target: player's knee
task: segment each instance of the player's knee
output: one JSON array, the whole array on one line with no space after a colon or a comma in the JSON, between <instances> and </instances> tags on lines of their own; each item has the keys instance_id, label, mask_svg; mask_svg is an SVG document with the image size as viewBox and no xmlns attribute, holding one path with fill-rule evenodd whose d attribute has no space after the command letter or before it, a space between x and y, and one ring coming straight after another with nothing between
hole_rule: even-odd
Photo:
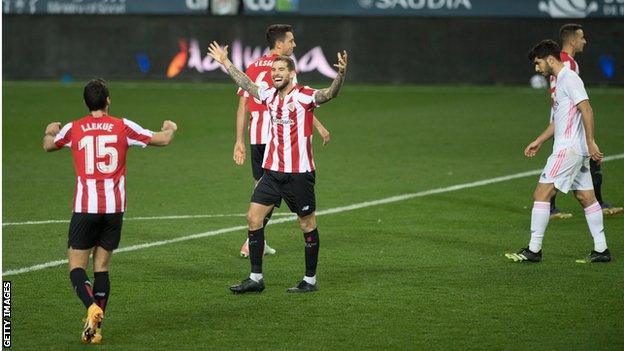
<instances>
[{"instance_id":1,"label":"player's knee","mask_svg":"<svg viewBox=\"0 0 624 351\"><path fill-rule=\"evenodd\" d=\"M100 272L109 271L109 266L108 262L102 263L100 263L94 262L94 271L96 272Z\"/></svg>"},{"instance_id":2,"label":"player's knee","mask_svg":"<svg viewBox=\"0 0 624 351\"><path fill-rule=\"evenodd\" d=\"M255 214L256 213L248 212L247 215L247 222L250 229L258 229L262 227L264 218L263 216Z\"/></svg>"},{"instance_id":3,"label":"player's knee","mask_svg":"<svg viewBox=\"0 0 624 351\"><path fill-rule=\"evenodd\" d=\"M586 207L596 202L597 201L593 191L576 191L575 194L576 199L580 202L583 207Z\"/></svg>"},{"instance_id":4,"label":"player's knee","mask_svg":"<svg viewBox=\"0 0 624 351\"><path fill-rule=\"evenodd\" d=\"M538 189L537 188L533 194L533 201L548 202L550 202L550 197L552 196L549 196L542 191L541 191Z\"/></svg>"},{"instance_id":5,"label":"player's knee","mask_svg":"<svg viewBox=\"0 0 624 351\"><path fill-rule=\"evenodd\" d=\"M316 228L316 221L314 216L310 216L309 218L300 218L299 222L300 226L300 227L304 233L308 233Z\"/></svg>"},{"instance_id":6,"label":"player's knee","mask_svg":"<svg viewBox=\"0 0 624 351\"><path fill-rule=\"evenodd\" d=\"M556 192L554 187L544 186L539 185L535 190L533 194L533 200L536 201L545 202L549 202L552 197Z\"/></svg>"}]
</instances>

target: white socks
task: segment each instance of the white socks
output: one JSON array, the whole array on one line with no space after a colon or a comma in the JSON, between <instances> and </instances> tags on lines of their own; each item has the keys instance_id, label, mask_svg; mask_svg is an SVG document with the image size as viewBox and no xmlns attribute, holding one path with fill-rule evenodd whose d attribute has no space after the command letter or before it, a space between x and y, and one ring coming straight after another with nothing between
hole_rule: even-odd
<instances>
[{"instance_id":1,"label":"white socks","mask_svg":"<svg viewBox=\"0 0 624 351\"><path fill-rule=\"evenodd\" d=\"M256 282L258 282L263 279L263 274L261 273L250 273L250 274L249 278L255 281Z\"/></svg>"},{"instance_id":2,"label":"white socks","mask_svg":"<svg viewBox=\"0 0 624 351\"><path fill-rule=\"evenodd\" d=\"M312 277L304 276L303 280L310 284L315 285L316 283L316 275L315 275Z\"/></svg>"},{"instance_id":3,"label":"white socks","mask_svg":"<svg viewBox=\"0 0 624 351\"><path fill-rule=\"evenodd\" d=\"M529 250L535 253L539 252L541 250L544 233L548 224L550 216L550 202L545 202L535 201L532 211L531 222L531 238L529 244Z\"/></svg>"},{"instance_id":4,"label":"white socks","mask_svg":"<svg viewBox=\"0 0 624 351\"><path fill-rule=\"evenodd\" d=\"M587 222L590 231L594 241L594 251L602 252L607 249L606 240L604 232L603 219L603 214L601 206L598 202L596 202L589 206L584 209Z\"/></svg>"},{"instance_id":5,"label":"white socks","mask_svg":"<svg viewBox=\"0 0 624 351\"><path fill-rule=\"evenodd\" d=\"M531 238L529 244L529 249L533 252L538 252L541 250L543 237L550 218L550 203L535 201L533 207L531 219ZM602 208L598 202L596 202L584 209L588 226L594 241L594 251L603 252L607 247L606 240L604 232Z\"/></svg>"}]
</instances>

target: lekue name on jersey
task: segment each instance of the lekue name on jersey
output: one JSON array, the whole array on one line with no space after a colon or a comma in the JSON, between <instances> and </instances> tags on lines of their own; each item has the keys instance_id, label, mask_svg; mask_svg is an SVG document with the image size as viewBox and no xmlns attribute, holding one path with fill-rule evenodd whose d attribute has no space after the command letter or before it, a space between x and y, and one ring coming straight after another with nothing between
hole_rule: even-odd
<instances>
[{"instance_id":1,"label":"lekue name on jersey","mask_svg":"<svg viewBox=\"0 0 624 351\"><path fill-rule=\"evenodd\" d=\"M84 133L85 132L93 130L103 130L109 132L111 132L113 128L113 124L109 123L86 123L82 125L81 126L81 127Z\"/></svg>"}]
</instances>

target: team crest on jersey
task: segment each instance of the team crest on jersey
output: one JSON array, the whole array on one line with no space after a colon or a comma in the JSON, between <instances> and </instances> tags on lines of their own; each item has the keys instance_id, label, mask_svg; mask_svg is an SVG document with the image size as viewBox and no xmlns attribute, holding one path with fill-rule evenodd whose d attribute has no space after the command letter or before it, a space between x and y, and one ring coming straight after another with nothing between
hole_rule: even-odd
<instances>
[{"instance_id":1,"label":"team crest on jersey","mask_svg":"<svg viewBox=\"0 0 624 351\"><path fill-rule=\"evenodd\" d=\"M287 105L287 109L291 112L295 111L295 104L296 103L292 102L288 104Z\"/></svg>"}]
</instances>

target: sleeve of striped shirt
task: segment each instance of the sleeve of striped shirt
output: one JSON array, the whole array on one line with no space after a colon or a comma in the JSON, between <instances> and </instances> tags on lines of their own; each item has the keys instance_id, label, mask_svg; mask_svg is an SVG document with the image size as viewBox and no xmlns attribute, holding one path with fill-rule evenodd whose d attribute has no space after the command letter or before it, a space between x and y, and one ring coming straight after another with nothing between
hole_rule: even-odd
<instances>
[{"instance_id":1,"label":"sleeve of striped shirt","mask_svg":"<svg viewBox=\"0 0 624 351\"><path fill-rule=\"evenodd\" d=\"M55 145L60 148L63 147L71 147L71 135L72 123L70 122L64 126L56 136L54 140Z\"/></svg>"},{"instance_id":2,"label":"sleeve of striped shirt","mask_svg":"<svg viewBox=\"0 0 624 351\"><path fill-rule=\"evenodd\" d=\"M298 94L297 95L297 99L302 106L307 110L312 110L318 106L315 100L315 94L317 90L312 88L308 86L306 86L301 89L300 89Z\"/></svg>"},{"instance_id":3,"label":"sleeve of striped shirt","mask_svg":"<svg viewBox=\"0 0 624 351\"><path fill-rule=\"evenodd\" d=\"M276 89L274 88L270 88L266 85L263 84L258 87L258 94L260 98L261 103L266 105L270 102L269 99L275 95Z\"/></svg>"},{"instance_id":4,"label":"sleeve of striped shirt","mask_svg":"<svg viewBox=\"0 0 624 351\"><path fill-rule=\"evenodd\" d=\"M125 127L124 131L126 135L128 146L137 146L146 147L150 141L153 135L152 131L145 129L136 123L130 120L124 118L123 121Z\"/></svg>"}]
</instances>

